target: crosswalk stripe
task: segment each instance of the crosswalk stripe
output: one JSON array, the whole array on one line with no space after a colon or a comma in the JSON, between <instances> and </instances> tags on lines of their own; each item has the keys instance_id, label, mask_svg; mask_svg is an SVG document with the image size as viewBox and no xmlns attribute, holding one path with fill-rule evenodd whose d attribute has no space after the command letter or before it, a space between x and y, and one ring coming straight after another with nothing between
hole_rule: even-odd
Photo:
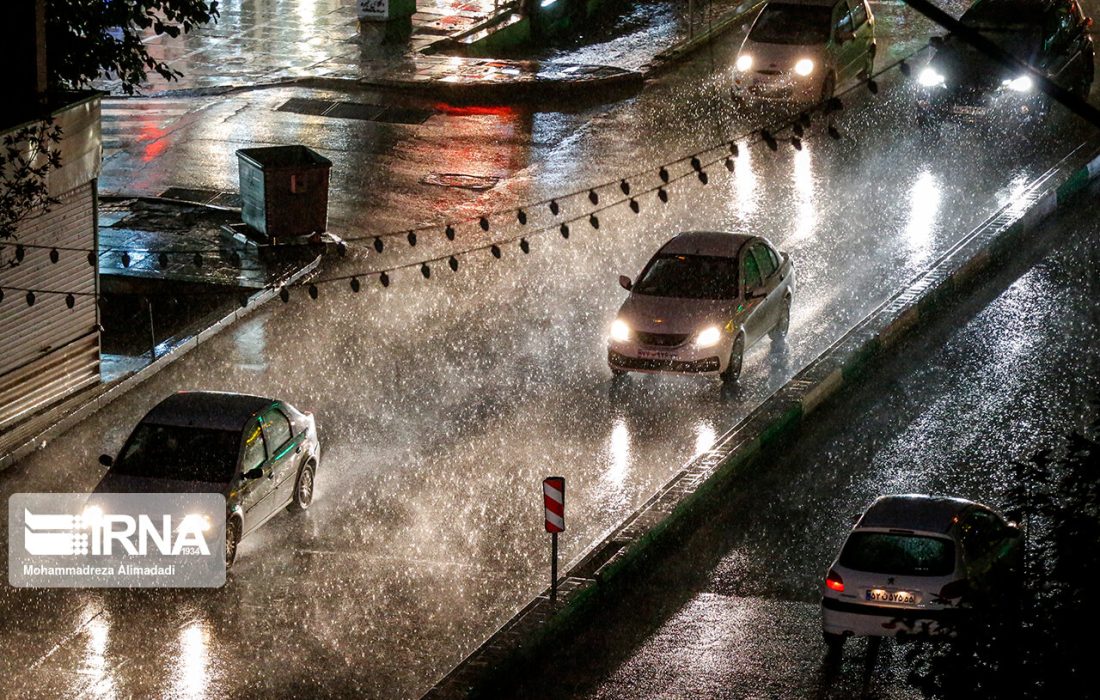
<instances>
[{"instance_id":1,"label":"crosswalk stripe","mask_svg":"<svg viewBox=\"0 0 1100 700\"><path fill-rule=\"evenodd\" d=\"M170 126L188 115L204 108L205 104L192 101L164 100L154 98L149 100L130 99L106 99L101 104L101 129L104 152L105 156L134 145L161 138Z\"/></svg>"}]
</instances>

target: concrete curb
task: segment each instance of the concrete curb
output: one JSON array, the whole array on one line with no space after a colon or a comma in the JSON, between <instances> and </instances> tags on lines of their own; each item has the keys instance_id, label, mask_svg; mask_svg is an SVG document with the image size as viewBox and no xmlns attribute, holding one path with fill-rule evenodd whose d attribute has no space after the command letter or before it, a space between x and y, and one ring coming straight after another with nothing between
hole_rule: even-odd
<instances>
[{"instance_id":1,"label":"concrete curb","mask_svg":"<svg viewBox=\"0 0 1100 700\"><path fill-rule=\"evenodd\" d=\"M1009 262L1022 236L1082 190L1100 173L1100 155L1089 158L1081 168L1069 164L1083 161L1080 148L1034 182L1024 192L945 253L932 268L885 302L716 442L715 447L696 458L608 536L568 569L555 604L550 603L547 591L532 601L422 696L434 700L445 698L491 697L494 690L543 649L565 645L571 631L583 625L589 612L646 574L646 563L675 544L677 539L721 503L721 495L734 476L776 442L792 438L805 420L847 385L859 380L871 360L892 349L981 277Z\"/></svg>"},{"instance_id":2,"label":"concrete curb","mask_svg":"<svg viewBox=\"0 0 1100 700\"><path fill-rule=\"evenodd\" d=\"M623 69L620 73L599 77L576 79L546 78L535 76L528 80L502 82L483 82L405 81L383 78L365 78L357 81L359 88L378 89L425 97L432 97L463 102L478 100L489 100L512 103L521 103L533 101L550 102L567 98L582 97L603 103L612 98L617 99L641 89L647 76L640 72Z\"/></svg>"},{"instance_id":3,"label":"concrete curb","mask_svg":"<svg viewBox=\"0 0 1100 700\"><path fill-rule=\"evenodd\" d=\"M108 404L119 398L194 349L212 338L272 299L277 298L279 286L293 283L313 273L320 264L322 256L318 256L303 267L286 277L277 284L263 290L251 297L245 306L235 309L201 331L183 341L145 367L113 382L98 385L28 420L42 427L33 431L28 437L6 453L0 456L0 471L4 470Z\"/></svg>"}]
</instances>

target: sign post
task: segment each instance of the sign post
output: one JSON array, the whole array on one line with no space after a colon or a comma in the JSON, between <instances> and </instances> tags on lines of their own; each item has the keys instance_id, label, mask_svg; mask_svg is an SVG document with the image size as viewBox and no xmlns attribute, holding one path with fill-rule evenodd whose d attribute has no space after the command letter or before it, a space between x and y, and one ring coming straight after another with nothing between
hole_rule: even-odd
<instances>
[{"instance_id":1,"label":"sign post","mask_svg":"<svg viewBox=\"0 0 1100 700\"><path fill-rule=\"evenodd\" d=\"M552 536L551 583L550 600L556 602L558 545L558 533L564 531L565 527L564 514L565 488L565 477L547 477L543 482L544 505L545 511L545 528Z\"/></svg>"}]
</instances>

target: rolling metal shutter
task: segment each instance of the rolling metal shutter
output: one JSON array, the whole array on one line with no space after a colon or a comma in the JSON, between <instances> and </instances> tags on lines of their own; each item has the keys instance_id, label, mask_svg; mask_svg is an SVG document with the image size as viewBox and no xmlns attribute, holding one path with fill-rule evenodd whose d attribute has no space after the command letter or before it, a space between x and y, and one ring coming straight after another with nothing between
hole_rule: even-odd
<instances>
[{"instance_id":1,"label":"rolling metal shutter","mask_svg":"<svg viewBox=\"0 0 1100 700\"><path fill-rule=\"evenodd\" d=\"M87 253L59 249L57 263L51 262L49 248L26 248L23 262L15 263L15 249L6 244L0 251L0 288L6 291L0 305L0 433L39 410L99 381L99 339L96 301L97 269L88 263ZM96 246L95 181L77 186L59 197L61 201L48 212L26 221L20 227L18 241L24 244L65 247L94 250ZM74 307L68 309L65 294L37 294L33 305L28 305L23 292L11 291L7 287L74 292Z\"/></svg>"}]
</instances>

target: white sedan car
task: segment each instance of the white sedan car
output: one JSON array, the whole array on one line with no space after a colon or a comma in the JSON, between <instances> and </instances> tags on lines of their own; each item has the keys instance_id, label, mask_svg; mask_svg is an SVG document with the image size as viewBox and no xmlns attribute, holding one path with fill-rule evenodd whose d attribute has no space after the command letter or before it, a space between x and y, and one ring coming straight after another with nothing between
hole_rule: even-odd
<instances>
[{"instance_id":1,"label":"white sedan car","mask_svg":"<svg viewBox=\"0 0 1100 700\"><path fill-rule=\"evenodd\" d=\"M630 292L611 327L608 348L608 363L616 377L628 372L662 372L718 375L725 381L734 381L740 376L744 351L769 332L774 340L781 340L787 332L794 285L793 266L788 256L761 237L721 232L683 232L666 243L647 264L635 283L623 275L619 283Z\"/></svg>"},{"instance_id":2,"label":"white sedan car","mask_svg":"<svg viewBox=\"0 0 1100 700\"><path fill-rule=\"evenodd\" d=\"M991 597L995 588L1019 574L1022 552L1021 531L992 508L964 499L911 494L883 496L875 500L858 521L826 575L822 591L822 614L824 638L831 651L838 651L848 636L930 636L953 633L956 621L976 595Z\"/></svg>"}]
</instances>

